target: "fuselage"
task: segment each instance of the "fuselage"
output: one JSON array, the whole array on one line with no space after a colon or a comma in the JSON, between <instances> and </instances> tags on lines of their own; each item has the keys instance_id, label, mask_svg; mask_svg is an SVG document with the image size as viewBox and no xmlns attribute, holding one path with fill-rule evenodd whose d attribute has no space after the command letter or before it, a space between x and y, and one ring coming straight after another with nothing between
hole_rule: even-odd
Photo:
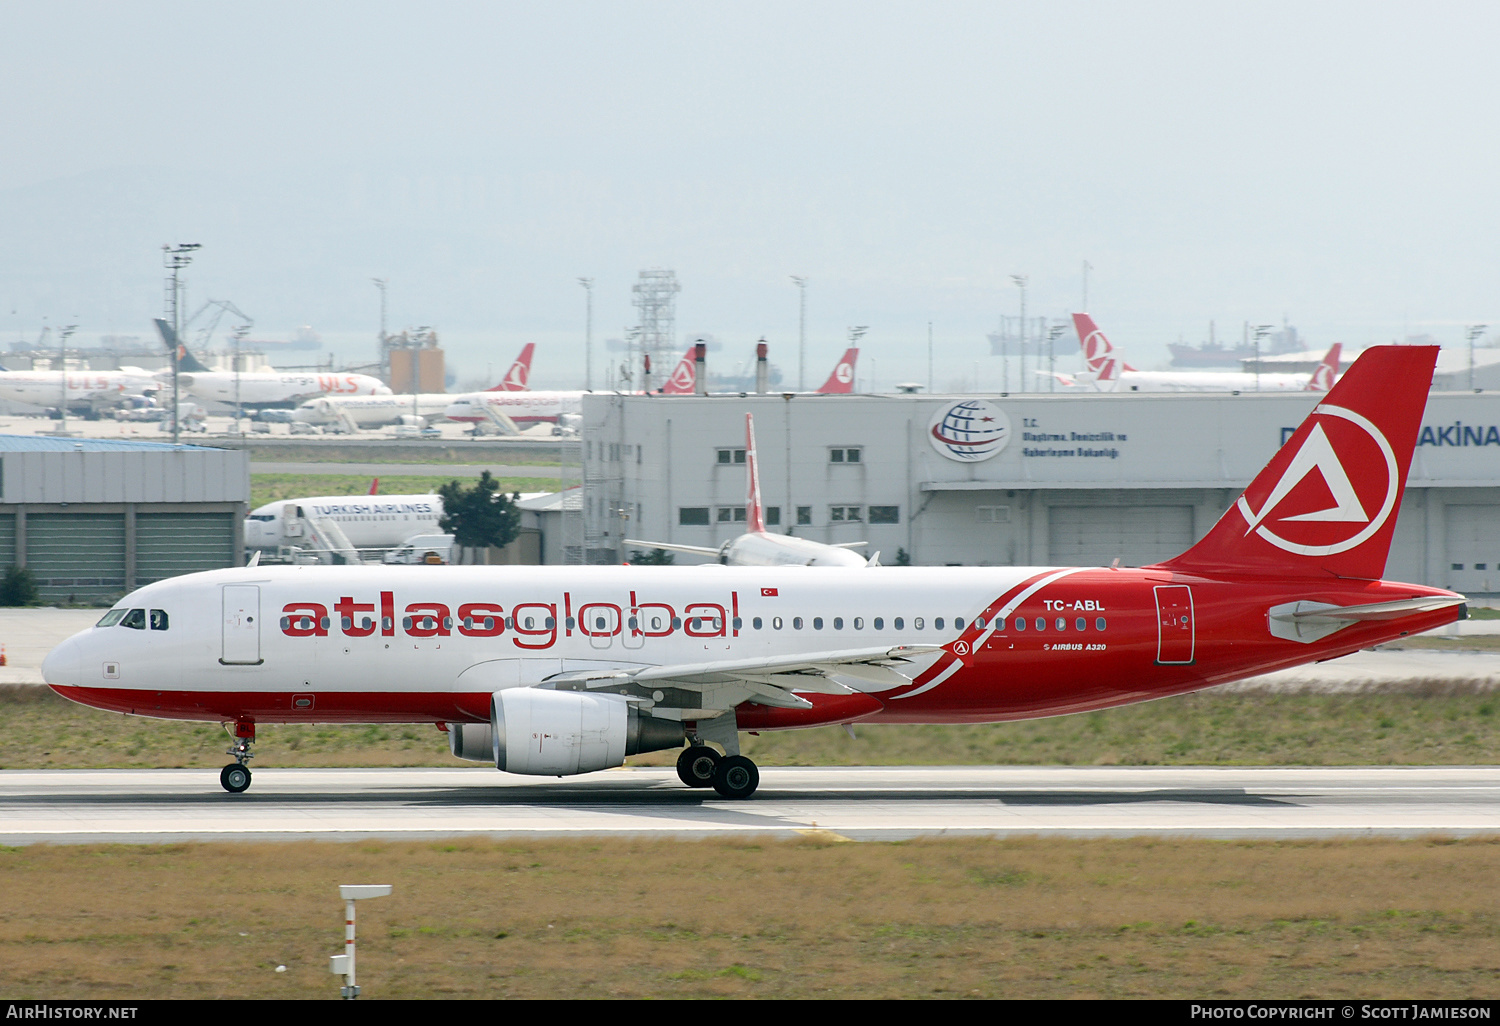
<instances>
[{"instance_id":1,"label":"fuselage","mask_svg":"<svg viewBox=\"0 0 1500 1026\"><path fill-rule=\"evenodd\" d=\"M292 414L296 421L314 424L337 424L343 415L360 428L371 428L404 423L403 417L415 416L430 420L441 419L444 411L453 398L445 393L423 393L415 396L394 394L346 396L325 396L305 401Z\"/></svg>"},{"instance_id":2,"label":"fuselage","mask_svg":"<svg viewBox=\"0 0 1500 1026\"><path fill-rule=\"evenodd\" d=\"M459 422L479 423L489 419L489 411L503 415L517 424L556 422L561 415L581 413L581 397L586 393L579 391L486 391L453 397L443 412L446 419Z\"/></svg>"},{"instance_id":3,"label":"fuselage","mask_svg":"<svg viewBox=\"0 0 1500 1026\"><path fill-rule=\"evenodd\" d=\"M1174 392L1272 392L1307 391L1309 377L1304 374L1268 373L1257 376L1243 372L1185 371L1181 372L1123 371L1113 391Z\"/></svg>"},{"instance_id":4,"label":"fuselage","mask_svg":"<svg viewBox=\"0 0 1500 1026\"><path fill-rule=\"evenodd\" d=\"M355 548L379 548L396 546L416 535L437 532L443 506L441 497L434 494L319 496L276 501L254 509L245 522L245 544L247 549L275 549L283 545L303 543L306 533L304 521L323 518L333 520Z\"/></svg>"},{"instance_id":5,"label":"fuselage","mask_svg":"<svg viewBox=\"0 0 1500 1026\"><path fill-rule=\"evenodd\" d=\"M200 399L251 407L286 406L319 396L368 396L391 395L390 389L374 377L361 374L315 374L268 372L179 372L179 385L185 391ZM170 388L170 374L166 378L166 387Z\"/></svg>"},{"instance_id":6,"label":"fuselage","mask_svg":"<svg viewBox=\"0 0 1500 1026\"><path fill-rule=\"evenodd\" d=\"M137 370L108 371L0 371L0 399L44 406L57 406L64 401L64 387L68 403L107 401L121 401L159 390L159 382L148 372Z\"/></svg>"},{"instance_id":7,"label":"fuselage","mask_svg":"<svg viewBox=\"0 0 1500 1026\"><path fill-rule=\"evenodd\" d=\"M1314 641L1273 634L1268 612L1287 603L1319 602L1342 606L1457 595L1417 585L1320 577L1204 577L1156 569L1054 568L667 568L627 567L254 567L194 574L155 583L125 596L111 614L125 621L84 631L53 650L42 667L46 682L66 697L99 708L165 718L275 722L481 722L489 719L491 693L578 670L707 664L836 653L899 645L942 646L916 658L901 684L836 674L849 694L810 694L811 709L775 708L749 701L735 710L740 729L791 727L857 720L922 723L989 722L1083 711L1184 692L1338 655L1454 621L1458 606L1352 623Z\"/></svg>"}]
</instances>

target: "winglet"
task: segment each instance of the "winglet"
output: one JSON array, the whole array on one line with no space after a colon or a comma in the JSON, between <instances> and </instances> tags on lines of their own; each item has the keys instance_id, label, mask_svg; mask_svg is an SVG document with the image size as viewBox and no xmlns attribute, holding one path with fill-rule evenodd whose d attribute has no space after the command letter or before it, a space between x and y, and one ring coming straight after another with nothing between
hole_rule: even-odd
<instances>
[{"instance_id":1,"label":"winglet","mask_svg":"<svg viewBox=\"0 0 1500 1026\"><path fill-rule=\"evenodd\" d=\"M1368 349L1339 380L1206 536L1183 555L1157 565L1171 571L1206 573L1330 574L1346 578L1379 579L1383 574L1438 352L1436 346L1384 346Z\"/></svg>"},{"instance_id":2,"label":"winglet","mask_svg":"<svg viewBox=\"0 0 1500 1026\"><path fill-rule=\"evenodd\" d=\"M747 533L765 533L765 524L760 490L752 414L746 413L747 513Z\"/></svg>"},{"instance_id":3,"label":"winglet","mask_svg":"<svg viewBox=\"0 0 1500 1026\"><path fill-rule=\"evenodd\" d=\"M534 343L527 343L506 373L500 383L492 387L486 391L529 391L529 378L530 368L534 351Z\"/></svg>"},{"instance_id":4,"label":"winglet","mask_svg":"<svg viewBox=\"0 0 1500 1026\"><path fill-rule=\"evenodd\" d=\"M855 369L860 349L854 347L847 349L823 385L817 390L818 394L849 394L854 391Z\"/></svg>"}]
</instances>

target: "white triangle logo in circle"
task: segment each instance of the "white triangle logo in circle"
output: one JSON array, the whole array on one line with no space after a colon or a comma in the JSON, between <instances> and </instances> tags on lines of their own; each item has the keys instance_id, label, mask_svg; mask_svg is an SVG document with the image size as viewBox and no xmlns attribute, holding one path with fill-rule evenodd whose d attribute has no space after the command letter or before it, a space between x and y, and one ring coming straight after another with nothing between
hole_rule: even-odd
<instances>
[{"instance_id":1,"label":"white triangle logo in circle","mask_svg":"<svg viewBox=\"0 0 1500 1026\"><path fill-rule=\"evenodd\" d=\"M1338 459L1320 423L1314 426L1303 445L1286 469L1260 511L1248 524L1245 534L1255 529L1306 476L1315 470L1320 472L1334 499L1334 505L1325 509L1278 519L1286 521L1302 521L1367 523L1369 519L1344 468Z\"/></svg>"}]
</instances>

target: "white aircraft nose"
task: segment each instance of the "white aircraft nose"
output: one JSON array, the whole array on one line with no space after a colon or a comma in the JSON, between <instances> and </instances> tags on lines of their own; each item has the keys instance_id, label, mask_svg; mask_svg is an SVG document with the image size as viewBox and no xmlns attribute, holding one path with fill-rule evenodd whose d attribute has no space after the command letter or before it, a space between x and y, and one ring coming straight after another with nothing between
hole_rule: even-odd
<instances>
[{"instance_id":1,"label":"white aircraft nose","mask_svg":"<svg viewBox=\"0 0 1500 1026\"><path fill-rule=\"evenodd\" d=\"M78 634L64 641L52 649L44 658L41 668L43 680L48 684L75 686L81 684L80 675L84 634Z\"/></svg>"}]
</instances>

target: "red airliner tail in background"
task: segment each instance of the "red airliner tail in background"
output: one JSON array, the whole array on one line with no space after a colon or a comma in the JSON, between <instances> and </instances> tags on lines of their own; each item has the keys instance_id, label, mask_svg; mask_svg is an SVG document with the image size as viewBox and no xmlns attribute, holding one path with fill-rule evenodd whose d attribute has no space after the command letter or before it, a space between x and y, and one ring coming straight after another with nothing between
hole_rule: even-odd
<instances>
[{"instance_id":1,"label":"red airliner tail in background","mask_svg":"<svg viewBox=\"0 0 1500 1026\"><path fill-rule=\"evenodd\" d=\"M1240 571L1379 579L1383 574L1439 348L1430 346L1386 346L1369 349L1353 364L1208 534L1187 552L1158 566L1175 571L1218 574Z\"/></svg>"},{"instance_id":2,"label":"red airliner tail in background","mask_svg":"<svg viewBox=\"0 0 1500 1026\"><path fill-rule=\"evenodd\" d=\"M661 394L676 395L689 395L695 393L696 379L694 355L695 355L695 344L690 344L686 352L660 390Z\"/></svg>"},{"instance_id":3,"label":"red airliner tail in background","mask_svg":"<svg viewBox=\"0 0 1500 1026\"><path fill-rule=\"evenodd\" d=\"M765 523L758 474L753 422L753 416L748 413L745 415L746 423L747 503L747 531L754 533L765 533Z\"/></svg>"},{"instance_id":4,"label":"red airliner tail in background","mask_svg":"<svg viewBox=\"0 0 1500 1026\"><path fill-rule=\"evenodd\" d=\"M850 347L843 355L823 385L817 390L819 394L848 394L854 391L855 369L860 349Z\"/></svg>"},{"instance_id":5,"label":"red airliner tail in background","mask_svg":"<svg viewBox=\"0 0 1500 1026\"><path fill-rule=\"evenodd\" d=\"M530 367L534 351L534 343L527 343L506 373L500 384L492 387L486 391L528 391Z\"/></svg>"},{"instance_id":6,"label":"red airliner tail in background","mask_svg":"<svg viewBox=\"0 0 1500 1026\"><path fill-rule=\"evenodd\" d=\"M1331 389L1338 376L1341 354L1341 343L1334 343L1324 358L1314 370L1304 390L1325 392Z\"/></svg>"}]
</instances>

